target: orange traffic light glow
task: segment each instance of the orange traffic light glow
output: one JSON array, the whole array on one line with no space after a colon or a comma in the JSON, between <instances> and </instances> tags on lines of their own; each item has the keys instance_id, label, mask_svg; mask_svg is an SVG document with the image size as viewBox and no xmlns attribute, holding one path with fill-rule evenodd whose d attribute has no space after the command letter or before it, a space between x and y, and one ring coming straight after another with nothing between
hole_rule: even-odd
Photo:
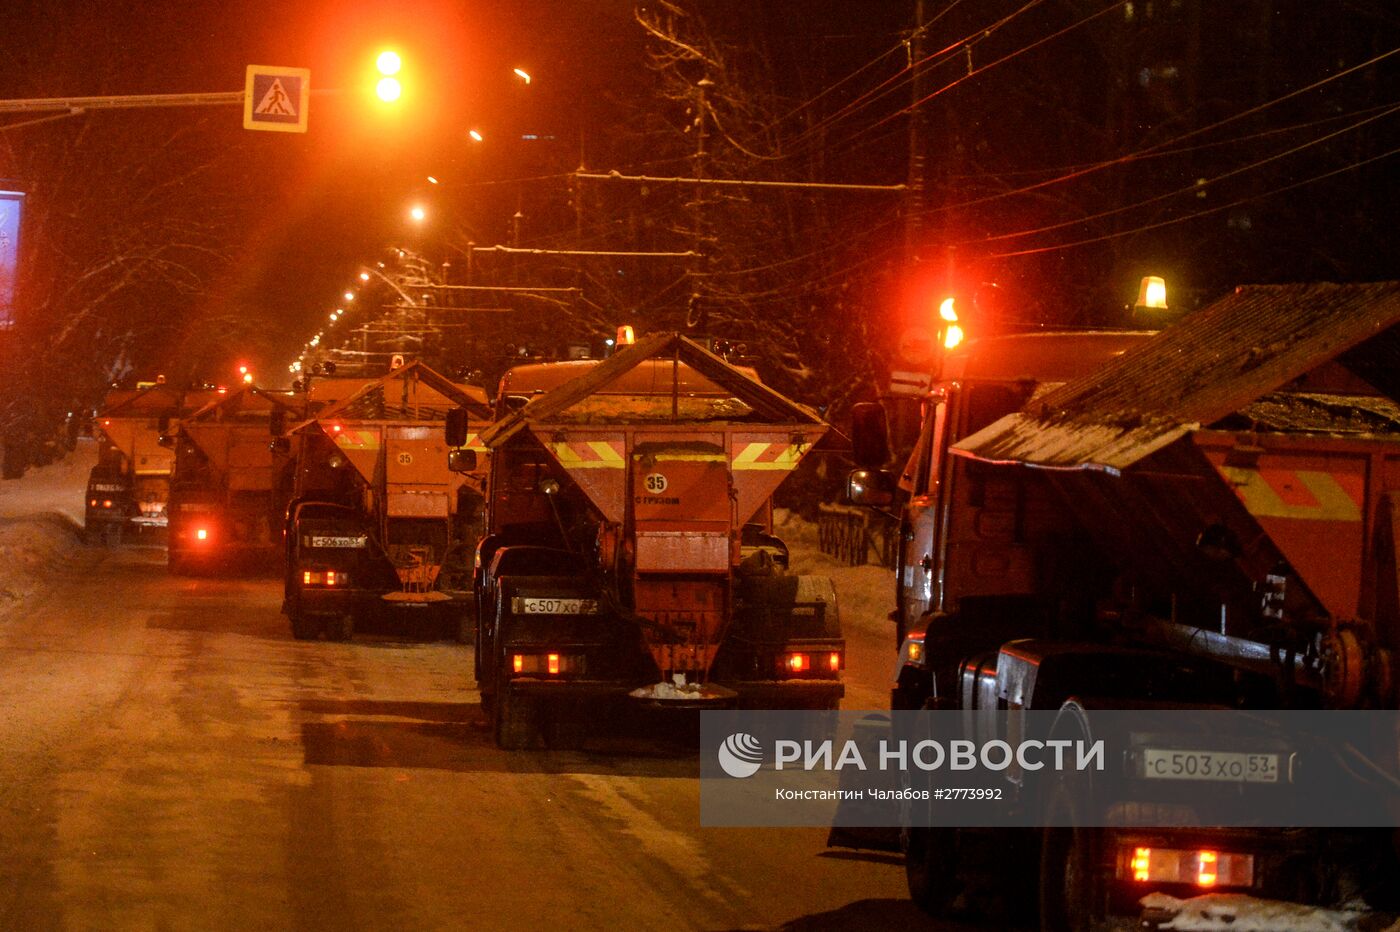
<instances>
[{"instance_id":1,"label":"orange traffic light glow","mask_svg":"<svg viewBox=\"0 0 1400 932\"><path fill-rule=\"evenodd\" d=\"M402 60L399 54L391 49L380 52L376 60L376 67L381 77L377 81L375 89L376 96L384 103L396 103L402 96L403 90L401 82L397 76L402 68Z\"/></svg>"}]
</instances>

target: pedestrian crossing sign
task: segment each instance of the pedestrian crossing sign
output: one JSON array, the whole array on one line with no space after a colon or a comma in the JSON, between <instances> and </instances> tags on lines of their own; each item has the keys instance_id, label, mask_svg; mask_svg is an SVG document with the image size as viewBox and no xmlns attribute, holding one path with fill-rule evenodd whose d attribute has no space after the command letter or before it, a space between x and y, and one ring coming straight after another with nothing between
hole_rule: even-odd
<instances>
[{"instance_id":1,"label":"pedestrian crossing sign","mask_svg":"<svg viewBox=\"0 0 1400 932\"><path fill-rule=\"evenodd\" d=\"M244 98L244 116L243 125L245 129L285 132L306 132L309 94L309 69L270 66L248 65Z\"/></svg>"}]
</instances>

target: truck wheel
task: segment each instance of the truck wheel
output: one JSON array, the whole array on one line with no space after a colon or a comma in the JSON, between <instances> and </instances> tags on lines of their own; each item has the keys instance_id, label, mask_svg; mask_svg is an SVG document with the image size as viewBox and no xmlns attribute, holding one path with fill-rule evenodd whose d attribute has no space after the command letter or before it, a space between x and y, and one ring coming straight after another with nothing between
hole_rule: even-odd
<instances>
[{"instance_id":1,"label":"truck wheel","mask_svg":"<svg viewBox=\"0 0 1400 932\"><path fill-rule=\"evenodd\" d=\"M1053 780L1047 800L1046 817L1050 824L1042 833L1039 884L1040 928L1043 932L1089 932L1096 928L1106 906L1108 891L1101 864L1102 831L1077 825L1087 803L1085 796L1072 782L1061 777Z\"/></svg>"},{"instance_id":2,"label":"truck wheel","mask_svg":"<svg viewBox=\"0 0 1400 932\"><path fill-rule=\"evenodd\" d=\"M291 615L291 626L294 639L299 640L314 640L318 636L320 628L317 619L309 617L298 610Z\"/></svg>"},{"instance_id":3,"label":"truck wheel","mask_svg":"<svg viewBox=\"0 0 1400 932\"><path fill-rule=\"evenodd\" d=\"M495 737L498 747L505 750L525 750L535 744L539 732L537 704L529 698L514 694L507 688L502 688L494 698L493 718Z\"/></svg>"},{"instance_id":4,"label":"truck wheel","mask_svg":"<svg viewBox=\"0 0 1400 932\"><path fill-rule=\"evenodd\" d=\"M955 903L962 891L957 875L957 832L950 828L910 827L901 832L901 846L904 850L907 883L911 899L924 912L935 918L945 918L952 914Z\"/></svg>"}]
</instances>

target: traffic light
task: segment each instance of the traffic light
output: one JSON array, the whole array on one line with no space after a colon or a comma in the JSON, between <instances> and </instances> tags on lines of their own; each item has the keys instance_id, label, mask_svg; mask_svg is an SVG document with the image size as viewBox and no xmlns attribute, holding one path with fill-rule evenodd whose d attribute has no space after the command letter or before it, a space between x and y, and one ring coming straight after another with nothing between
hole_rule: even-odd
<instances>
[{"instance_id":1,"label":"traffic light","mask_svg":"<svg viewBox=\"0 0 1400 932\"><path fill-rule=\"evenodd\" d=\"M375 61L379 76L375 89L376 95L380 101L387 103L396 103L402 95L402 86L398 76L402 68L402 60L398 53L392 50L385 50L380 53Z\"/></svg>"},{"instance_id":2,"label":"traffic light","mask_svg":"<svg viewBox=\"0 0 1400 932\"><path fill-rule=\"evenodd\" d=\"M947 350L953 349L963 341L965 334L955 309L955 298L947 297L939 304L939 326L943 348Z\"/></svg>"}]
</instances>

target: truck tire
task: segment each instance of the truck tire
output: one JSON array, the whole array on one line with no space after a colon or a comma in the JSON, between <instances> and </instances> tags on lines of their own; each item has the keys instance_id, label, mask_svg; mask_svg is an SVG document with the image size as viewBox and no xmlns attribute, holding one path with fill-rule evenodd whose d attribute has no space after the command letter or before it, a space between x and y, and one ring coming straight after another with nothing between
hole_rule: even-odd
<instances>
[{"instance_id":1,"label":"truck tire","mask_svg":"<svg viewBox=\"0 0 1400 932\"><path fill-rule=\"evenodd\" d=\"M501 688L494 697L493 710L494 735L497 746L504 750L520 750L529 748L537 743L539 736L538 710L536 702L529 698L515 694L508 688Z\"/></svg>"},{"instance_id":2,"label":"truck tire","mask_svg":"<svg viewBox=\"0 0 1400 932\"><path fill-rule=\"evenodd\" d=\"M1042 832L1039 880L1040 932L1089 932L1099 927L1107 903L1108 885L1101 867L1103 831L1077 824L1088 803L1087 794L1083 787L1061 775L1054 778L1049 788L1045 813L1050 824Z\"/></svg>"},{"instance_id":3,"label":"truck tire","mask_svg":"<svg viewBox=\"0 0 1400 932\"><path fill-rule=\"evenodd\" d=\"M953 913L955 904L962 892L962 886L957 876L957 834L955 829L923 827L908 827L901 832L901 846L904 850L907 883L911 899L924 912L935 918L946 918Z\"/></svg>"}]
</instances>

